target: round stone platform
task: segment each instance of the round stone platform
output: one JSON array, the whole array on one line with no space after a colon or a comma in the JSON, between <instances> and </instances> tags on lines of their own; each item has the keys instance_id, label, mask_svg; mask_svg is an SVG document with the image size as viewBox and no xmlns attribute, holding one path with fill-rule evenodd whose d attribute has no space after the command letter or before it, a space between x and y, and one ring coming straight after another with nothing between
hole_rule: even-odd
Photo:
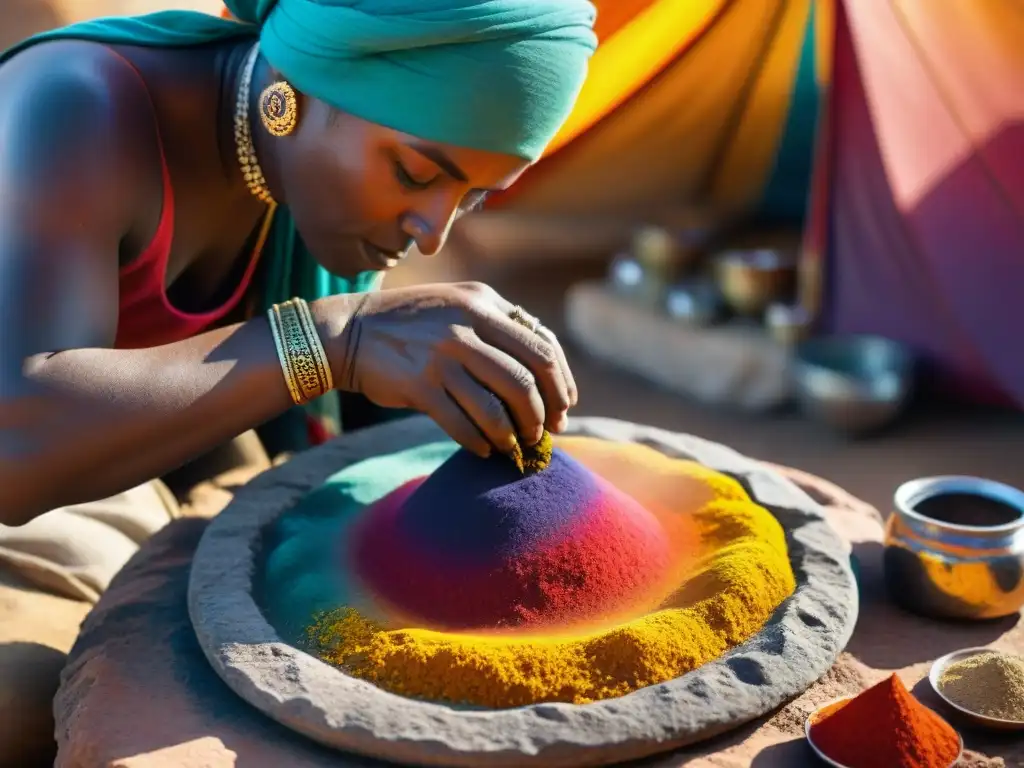
<instances>
[{"instance_id":1,"label":"round stone platform","mask_svg":"<svg viewBox=\"0 0 1024 768\"><path fill-rule=\"evenodd\" d=\"M262 475L239 492L232 504L209 525L195 554L189 591L189 609L198 641L213 668L239 696L285 726L330 747L396 762L450 766L584 766L609 764L697 742L757 718L802 692L828 670L852 633L857 614L856 586L849 568L849 547L828 526L819 506L787 479L727 448L701 439L607 419L575 418L570 434L642 443L673 456L691 459L738 479L754 499L775 514L785 530L798 588L757 635L721 658L679 678L617 698L585 705L541 704L502 711L472 712L399 697L356 679L283 642L261 612L252 592L264 531L307 492L344 467L368 458L443 439L441 431L427 419L411 419L348 435Z\"/></svg>"}]
</instances>

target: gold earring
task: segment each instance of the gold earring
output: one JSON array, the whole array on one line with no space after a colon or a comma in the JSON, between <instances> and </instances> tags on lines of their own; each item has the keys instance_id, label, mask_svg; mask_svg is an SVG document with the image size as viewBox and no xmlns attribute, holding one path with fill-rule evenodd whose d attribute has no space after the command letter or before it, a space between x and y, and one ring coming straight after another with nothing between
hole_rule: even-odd
<instances>
[{"instance_id":1,"label":"gold earring","mask_svg":"<svg viewBox=\"0 0 1024 768\"><path fill-rule=\"evenodd\" d=\"M297 123L297 98L294 90L286 81L278 81L266 87L260 95L259 108L261 120L267 131L273 136L282 137L289 135L294 129Z\"/></svg>"}]
</instances>

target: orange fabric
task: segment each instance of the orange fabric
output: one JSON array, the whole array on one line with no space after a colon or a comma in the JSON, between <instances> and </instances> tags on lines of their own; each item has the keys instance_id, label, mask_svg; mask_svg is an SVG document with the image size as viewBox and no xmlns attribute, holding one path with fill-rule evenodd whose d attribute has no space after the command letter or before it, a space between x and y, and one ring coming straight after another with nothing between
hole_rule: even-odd
<instances>
[{"instance_id":1,"label":"orange fabric","mask_svg":"<svg viewBox=\"0 0 1024 768\"><path fill-rule=\"evenodd\" d=\"M569 118L547 149L548 156L584 132L636 93L683 52L697 41L725 8L733 4L736 0L627 0L597 0L598 18L606 7L610 10L613 20L622 19L626 9L633 9L634 13L628 21L602 40L590 63L588 78ZM611 21L606 29L613 29ZM626 8L616 8L620 3Z\"/></svg>"},{"instance_id":2,"label":"orange fabric","mask_svg":"<svg viewBox=\"0 0 1024 768\"><path fill-rule=\"evenodd\" d=\"M527 172L515 186L489 200L489 208L508 208L527 215L582 217L611 215L623 217L645 216L669 203L683 205L697 201L709 201L724 159L733 178L744 179L744 197L756 197L769 173L786 108L777 108L791 100L792 84L776 94L779 104L760 102L760 85L778 83L781 79L763 69L768 61L791 70L795 59L772 55L781 21L800 11L787 0L732 0L720 4L721 10L670 64L619 108L612 109L569 145L547 156ZM764 123L774 114L781 125L764 127L752 136L765 151L750 149L734 153L729 146L738 128L748 120ZM761 109L748 109L752 95L756 97ZM588 80L585 90L597 81Z\"/></svg>"},{"instance_id":3,"label":"orange fabric","mask_svg":"<svg viewBox=\"0 0 1024 768\"><path fill-rule=\"evenodd\" d=\"M595 25L595 32L601 42L605 41L625 26L639 13L659 0L607 0L599 1L595 4L598 9L597 21Z\"/></svg>"}]
</instances>

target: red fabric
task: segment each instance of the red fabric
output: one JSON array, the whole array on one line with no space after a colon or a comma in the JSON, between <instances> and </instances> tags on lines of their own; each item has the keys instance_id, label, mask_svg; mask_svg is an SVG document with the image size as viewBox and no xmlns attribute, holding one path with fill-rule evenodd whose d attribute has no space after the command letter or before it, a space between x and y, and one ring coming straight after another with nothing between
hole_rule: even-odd
<instances>
[{"instance_id":1,"label":"red fabric","mask_svg":"<svg viewBox=\"0 0 1024 768\"><path fill-rule=\"evenodd\" d=\"M158 130L157 137L160 152L163 186L163 209L157 229L152 240L139 257L119 271L119 315L115 347L123 349L154 347L190 338L207 330L234 309L242 300L254 274L257 262L256 254L252 257L240 282L226 302L211 311L194 314L180 311L171 304L165 291L165 281L174 232L175 211L173 189L161 139Z\"/></svg>"},{"instance_id":2,"label":"red fabric","mask_svg":"<svg viewBox=\"0 0 1024 768\"><path fill-rule=\"evenodd\" d=\"M321 445L331 439L331 435L323 424L313 416L307 414L306 418L307 434L307 438L311 446Z\"/></svg>"}]
</instances>

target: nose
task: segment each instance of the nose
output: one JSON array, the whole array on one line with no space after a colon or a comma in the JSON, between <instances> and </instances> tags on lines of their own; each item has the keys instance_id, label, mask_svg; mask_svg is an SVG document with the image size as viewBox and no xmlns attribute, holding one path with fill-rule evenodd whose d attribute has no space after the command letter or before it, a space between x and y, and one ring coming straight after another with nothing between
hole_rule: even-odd
<instances>
[{"instance_id":1,"label":"nose","mask_svg":"<svg viewBox=\"0 0 1024 768\"><path fill-rule=\"evenodd\" d=\"M452 225L456 218L458 207L457 203L453 205L445 205L431 216L421 212L410 212L402 217L402 232L415 241L418 251L422 254L428 256L436 255L440 251L447 239Z\"/></svg>"}]
</instances>

